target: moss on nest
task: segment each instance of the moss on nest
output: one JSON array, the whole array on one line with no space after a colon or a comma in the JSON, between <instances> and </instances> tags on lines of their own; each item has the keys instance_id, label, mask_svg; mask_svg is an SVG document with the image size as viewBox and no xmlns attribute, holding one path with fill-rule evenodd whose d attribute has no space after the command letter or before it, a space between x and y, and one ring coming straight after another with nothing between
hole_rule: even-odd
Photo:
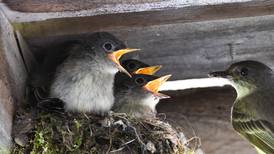
<instances>
[{"instance_id":1,"label":"moss on nest","mask_svg":"<svg viewBox=\"0 0 274 154\"><path fill-rule=\"evenodd\" d=\"M186 148L180 138L180 134L167 123L157 119L135 119L125 114L111 113L107 117L102 117L91 115L70 113L60 114L52 114L45 112L40 112L33 121L34 121L34 125L29 136L30 139L25 146L20 146L16 144L13 149L12 153L41 153L48 154L71 153L130 153L184 153Z\"/></svg>"}]
</instances>

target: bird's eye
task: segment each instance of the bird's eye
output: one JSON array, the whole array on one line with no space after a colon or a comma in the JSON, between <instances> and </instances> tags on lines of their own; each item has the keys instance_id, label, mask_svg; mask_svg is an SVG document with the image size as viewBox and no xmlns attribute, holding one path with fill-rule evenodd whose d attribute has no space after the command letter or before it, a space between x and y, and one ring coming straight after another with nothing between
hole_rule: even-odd
<instances>
[{"instance_id":1,"label":"bird's eye","mask_svg":"<svg viewBox=\"0 0 274 154\"><path fill-rule=\"evenodd\" d=\"M247 76L248 74L248 69L246 68L242 68L240 72L240 75L243 76Z\"/></svg>"},{"instance_id":2,"label":"bird's eye","mask_svg":"<svg viewBox=\"0 0 274 154\"><path fill-rule=\"evenodd\" d=\"M108 42L107 42L103 44L103 49L108 52L114 51L115 47L112 43Z\"/></svg>"},{"instance_id":3,"label":"bird's eye","mask_svg":"<svg viewBox=\"0 0 274 154\"><path fill-rule=\"evenodd\" d=\"M136 65L134 63L130 63L126 66L131 70L135 69Z\"/></svg>"},{"instance_id":4,"label":"bird's eye","mask_svg":"<svg viewBox=\"0 0 274 154\"><path fill-rule=\"evenodd\" d=\"M136 78L135 81L138 85L143 85L145 83L145 79L143 78Z\"/></svg>"}]
</instances>

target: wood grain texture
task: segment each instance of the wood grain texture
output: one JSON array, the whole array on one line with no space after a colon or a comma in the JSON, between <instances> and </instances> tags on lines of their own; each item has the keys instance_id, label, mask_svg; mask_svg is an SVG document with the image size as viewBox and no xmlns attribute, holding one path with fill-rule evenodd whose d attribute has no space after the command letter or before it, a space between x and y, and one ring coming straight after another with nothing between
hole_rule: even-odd
<instances>
[{"instance_id":1,"label":"wood grain texture","mask_svg":"<svg viewBox=\"0 0 274 154\"><path fill-rule=\"evenodd\" d=\"M177 22L176 20L183 22L187 22L211 20L256 16L269 15L274 14L274 1L266 0L211 0L207 1L203 0L190 0L186 1L176 0L159 1L157 0L139 1L129 0L122 2L109 2L87 1L83 0L78 2L74 1L72 2L66 0L65 2L53 0L53 2L37 0L29 0L22 2L19 0L9 0L5 3L0 3L0 5L12 22L21 22L40 21L57 18L86 17L119 14L124 14L120 16L129 16L126 21L132 21L128 24L137 19L139 25L146 24L169 22ZM74 9L70 10L70 5L74 6L74 4L79 5L79 8L75 10ZM14 5L16 11L11 10L6 6L12 6ZM109 20L117 24L116 18L113 18ZM117 20L125 25L128 22L123 22L119 19ZM61 8L65 8L68 7L68 10ZM82 18L85 19L92 19L90 18ZM80 6L87 7L85 8L80 7ZM18 10L23 12L17 12Z\"/></svg>"},{"instance_id":2,"label":"wood grain texture","mask_svg":"<svg viewBox=\"0 0 274 154\"><path fill-rule=\"evenodd\" d=\"M141 59L153 64L161 64L164 66L160 72L164 74L174 74L171 80L178 79L193 78L206 77L208 72L215 70L222 70L232 63L243 60L258 60L274 68L274 46L273 41L274 31L273 27L274 23L274 18L273 17L263 17L253 18L237 19L220 21L185 24L173 24L140 28L134 30L118 32L121 38L125 38L130 46L138 47L144 49L144 51L140 56ZM123 36L124 33L127 37Z\"/></svg>"},{"instance_id":3,"label":"wood grain texture","mask_svg":"<svg viewBox=\"0 0 274 154\"><path fill-rule=\"evenodd\" d=\"M75 36L77 34L88 34L94 31L107 31L113 33L119 38L127 43L129 47L141 48L143 50L139 54L139 58L150 64L161 64L165 67L161 68L160 74L173 74L171 80L193 78L206 77L208 72L215 70L223 69L232 63L238 61L248 59L258 60L263 62L274 68L273 57L274 59L274 46L273 42L274 34L274 16L264 16L260 17L256 17L236 19L188 23L181 23L157 25L141 27L137 26L119 26L95 28L87 24L87 28L76 25L72 28L68 25L61 28L48 25L51 29L45 25L37 35L33 34L32 37L28 37L27 41L30 46L31 50L35 53L43 52L42 48L50 47L52 43ZM25 32L31 30L31 25L24 27Z\"/></svg>"},{"instance_id":4,"label":"wood grain texture","mask_svg":"<svg viewBox=\"0 0 274 154\"><path fill-rule=\"evenodd\" d=\"M13 30L11 26L0 10L0 19L1 23L0 28L0 83L0 140L0 153L5 153L7 148L8 150L11 145L11 133L13 116L14 108L15 106L23 101L23 95L25 90L24 83L25 85L26 74L23 62L22 61L21 56L17 47L16 41L14 37Z\"/></svg>"},{"instance_id":5,"label":"wood grain texture","mask_svg":"<svg viewBox=\"0 0 274 154\"><path fill-rule=\"evenodd\" d=\"M84 27L93 29L97 29L103 27L126 26L143 26L164 24L177 23L184 23L201 21L214 20L219 20L223 19L247 17L269 15L274 14L274 1L255 2L251 2L226 4L220 5L194 5L175 8L150 9L130 11L131 10L119 11L113 11L105 10L95 11L87 12L89 11L81 12L68 12L46 13L26 13L11 11L7 9L2 5L0 5L7 15L10 20L14 23L23 22L24 28L32 24L32 30L28 35L34 34L42 30L46 34L50 34L53 30L45 28L54 24L55 28L59 27L59 29L65 28L69 25L73 25L75 29L80 31Z\"/></svg>"},{"instance_id":6,"label":"wood grain texture","mask_svg":"<svg viewBox=\"0 0 274 154\"><path fill-rule=\"evenodd\" d=\"M158 0L91 0L93 1L87 0L80 0L76 1L72 0L46 0L48 1L42 0L3 0L4 3L13 10L25 12L60 12L69 11L94 10L102 10L102 9L106 10L112 8L117 8L113 10L137 10L150 8L151 9L161 9L165 8L189 6L208 5L214 5L230 3L242 3L252 1L259 2L255 0L223 0L219 1L213 0L206 0L208 1L202 0L164 0L166 1Z\"/></svg>"},{"instance_id":7,"label":"wood grain texture","mask_svg":"<svg viewBox=\"0 0 274 154\"><path fill-rule=\"evenodd\" d=\"M213 88L193 89L181 91L165 92L173 99L162 100L157 107L159 113L165 113L167 119L173 126L177 127L181 127L184 132L188 138L192 137L196 135L201 138L201 147L203 151L207 154L256 154L255 150L247 141L242 138L234 131L230 122L230 118L231 106L236 96L233 88L229 87L224 87L222 88ZM192 132L195 131L195 134Z\"/></svg>"}]
</instances>

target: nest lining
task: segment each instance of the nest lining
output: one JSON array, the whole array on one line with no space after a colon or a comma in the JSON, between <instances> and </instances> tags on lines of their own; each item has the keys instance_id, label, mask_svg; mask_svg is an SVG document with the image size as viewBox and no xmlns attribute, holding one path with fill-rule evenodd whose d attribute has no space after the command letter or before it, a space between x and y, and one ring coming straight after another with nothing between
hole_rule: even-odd
<instances>
[{"instance_id":1,"label":"nest lining","mask_svg":"<svg viewBox=\"0 0 274 154\"><path fill-rule=\"evenodd\" d=\"M26 112L20 115L17 114L17 119L21 118L21 122L19 130L15 130L16 135L14 137L16 143L11 153L30 153L34 154L39 153L48 154L71 153L153 153L181 153L191 153L193 152L182 139L182 132L179 132L169 124L157 118L153 119L138 119L122 113L116 113L110 112L107 116L103 117L94 115L70 113L58 114L41 111L34 116L34 118L27 118L26 116ZM26 143L20 143L22 139L22 133L28 137ZM26 125L27 122L28 127L25 131L22 125ZM29 117L34 115L29 113L27 116ZM22 118L25 121L22 123Z\"/></svg>"}]
</instances>

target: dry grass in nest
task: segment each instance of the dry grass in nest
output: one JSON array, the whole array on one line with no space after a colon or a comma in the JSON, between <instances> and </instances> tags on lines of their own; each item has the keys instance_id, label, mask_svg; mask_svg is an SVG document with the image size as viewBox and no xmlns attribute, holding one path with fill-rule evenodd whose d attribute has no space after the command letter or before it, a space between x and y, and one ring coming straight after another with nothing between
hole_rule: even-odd
<instances>
[{"instance_id":1,"label":"dry grass in nest","mask_svg":"<svg viewBox=\"0 0 274 154\"><path fill-rule=\"evenodd\" d=\"M189 148L184 144L182 143L181 134L169 124L158 119L136 119L125 114L115 113L111 112L108 116L102 117L84 114L66 113L62 115L58 114L52 114L45 112L39 112L32 121L33 127L31 127L30 131L26 133L29 139L25 145L21 145L15 144L12 153L38 153L49 154L72 153L150 153L188 153ZM20 139L17 138L17 144ZM16 136L21 136L17 134Z\"/></svg>"}]
</instances>

